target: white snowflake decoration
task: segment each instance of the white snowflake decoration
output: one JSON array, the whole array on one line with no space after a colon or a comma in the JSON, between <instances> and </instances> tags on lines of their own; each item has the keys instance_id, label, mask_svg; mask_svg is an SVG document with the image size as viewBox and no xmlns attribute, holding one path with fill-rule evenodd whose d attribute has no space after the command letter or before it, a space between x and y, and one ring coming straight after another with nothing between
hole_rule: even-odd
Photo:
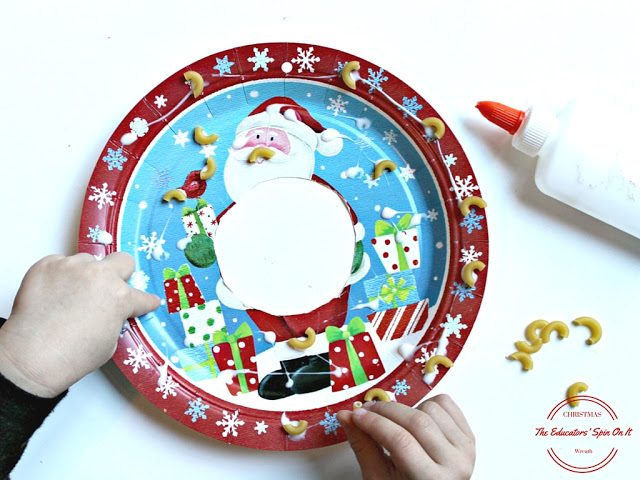
<instances>
[{"instance_id":1,"label":"white snowflake decoration","mask_svg":"<svg viewBox=\"0 0 640 480\"><path fill-rule=\"evenodd\" d=\"M139 137L144 136L149 130L148 124L146 120L138 117L131 121L129 125L131 132L135 134Z\"/></svg>"},{"instance_id":2,"label":"white snowflake decoration","mask_svg":"<svg viewBox=\"0 0 640 480\"><path fill-rule=\"evenodd\" d=\"M430 209L427 214L427 218L432 222L437 220L438 218L439 213L434 209Z\"/></svg>"},{"instance_id":3,"label":"white snowflake decoration","mask_svg":"<svg viewBox=\"0 0 640 480\"><path fill-rule=\"evenodd\" d=\"M349 104L349 101L342 100L340 93L336 99L329 98L330 104L326 109L333 111L333 115L336 116L340 113L347 113L345 106Z\"/></svg>"},{"instance_id":4,"label":"white snowflake decoration","mask_svg":"<svg viewBox=\"0 0 640 480\"><path fill-rule=\"evenodd\" d=\"M202 148L199 153L204 155L208 157L211 156L211 157L215 156L215 151L218 145L214 145L210 144L208 145L203 145Z\"/></svg>"},{"instance_id":5,"label":"white snowflake decoration","mask_svg":"<svg viewBox=\"0 0 640 480\"><path fill-rule=\"evenodd\" d=\"M255 431L257 431L257 435L260 435L264 433L267 433L267 428L270 426L265 423L265 421L259 421L261 422L256 421L256 425L254 428Z\"/></svg>"},{"instance_id":6,"label":"white snowflake decoration","mask_svg":"<svg viewBox=\"0 0 640 480\"><path fill-rule=\"evenodd\" d=\"M415 179L414 173L416 170L411 168L411 167L408 163L406 167L400 167L400 170L399 177L403 179L407 182L411 179Z\"/></svg>"},{"instance_id":7,"label":"white snowflake decoration","mask_svg":"<svg viewBox=\"0 0 640 480\"><path fill-rule=\"evenodd\" d=\"M89 186L93 192L88 198L89 201L94 201L98 203L98 209L102 209L106 205L113 206L114 204L112 198L118 193L115 191L109 191L107 183L103 183L101 188L94 186Z\"/></svg>"},{"instance_id":8,"label":"white snowflake decoration","mask_svg":"<svg viewBox=\"0 0 640 480\"><path fill-rule=\"evenodd\" d=\"M136 250L146 253L146 258L149 260L155 250L160 248L166 241L163 239L157 239L157 232L152 232L150 237L144 236L146 235L141 235L140 238L142 241L142 245Z\"/></svg>"},{"instance_id":9,"label":"white snowflake decoration","mask_svg":"<svg viewBox=\"0 0 640 480\"><path fill-rule=\"evenodd\" d=\"M225 426L222 434L224 438L231 434L235 437L238 437L237 427L244 425L244 421L238 419L238 409L232 414L223 409L223 415L222 420L216 421L216 425L221 426Z\"/></svg>"},{"instance_id":10,"label":"white snowflake decoration","mask_svg":"<svg viewBox=\"0 0 640 480\"><path fill-rule=\"evenodd\" d=\"M367 174L365 174L365 180L363 181L368 187L370 189L375 186L375 187L379 186L378 181L378 179L373 179L371 175Z\"/></svg>"},{"instance_id":11,"label":"white snowflake decoration","mask_svg":"<svg viewBox=\"0 0 640 480\"><path fill-rule=\"evenodd\" d=\"M461 198L472 196L474 191L479 190L479 187L473 183L473 176L469 175L463 179L459 176L455 176L455 183L457 188L456 189Z\"/></svg>"},{"instance_id":12,"label":"white snowflake decoration","mask_svg":"<svg viewBox=\"0 0 640 480\"><path fill-rule=\"evenodd\" d=\"M387 142L388 146L389 145L397 143L397 137L398 137L397 133L393 130L388 130L390 131L384 131L384 135L382 138L383 141Z\"/></svg>"},{"instance_id":13,"label":"white snowflake decoration","mask_svg":"<svg viewBox=\"0 0 640 480\"><path fill-rule=\"evenodd\" d=\"M444 158L444 162L447 167L451 167L452 165L456 165L456 163L457 157L456 157L452 154L447 154Z\"/></svg>"},{"instance_id":14,"label":"white snowflake decoration","mask_svg":"<svg viewBox=\"0 0 640 480\"><path fill-rule=\"evenodd\" d=\"M297 47L298 56L292 59L291 62L299 65L298 73L302 73L306 69L311 72L315 71L312 63L318 63L321 59L313 54L314 47L310 47L308 50L304 50L300 47Z\"/></svg>"},{"instance_id":15,"label":"white snowflake decoration","mask_svg":"<svg viewBox=\"0 0 640 480\"><path fill-rule=\"evenodd\" d=\"M434 356L437 350L437 347L432 348L434 349L428 350L426 346L422 347L421 346L420 353L421 351L421 356L415 359L415 362L423 364L427 362L430 358Z\"/></svg>"},{"instance_id":16,"label":"white snowflake decoration","mask_svg":"<svg viewBox=\"0 0 640 480\"><path fill-rule=\"evenodd\" d=\"M128 366L132 366L132 370L135 375L142 369L140 368L149 369L151 366L147 359L151 357L151 353L145 352L143 347L140 347L136 350L129 347L127 350L129 356L123 363Z\"/></svg>"},{"instance_id":17,"label":"white snowflake decoration","mask_svg":"<svg viewBox=\"0 0 640 480\"><path fill-rule=\"evenodd\" d=\"M258 49L259 48L253 47L254 56L247 59L250 62L255 63L254 68L253 66L253 71L257 71L259 68L263 68L265 72L269 70L267 64L273 62L275 59L267 56L269 49L265 48L261 53Z\"/></svg>"},{"instance_id":18,"label":"white snowflake decoration","mask_svg":"<svg viewBox=\"0 0 640 480\"><path fill-rule=\"evenodd\" d=\"M145 272L141 270L137 270L130 276L129 283L132 287L142 291L146 291L150 280L149 276Z\"/></svg>"},{"instance_id":19,"label":"white snowflake decoration","mask_svg":"<svg viewBox=\"0 0 640 480\"><path fill-rule=\"evenodd\" d=\"M479 260L479 257L482 256L482 252L476 251L474 245L471 245L469 249L461 249L462 256L458 262L463 262L466 264Z\"/></svg>"},{"instance_id":20,"label":"white snowflake decoration","mask_svg":"<svg viewBox=\"0 0 640 480\"><path fill-rule=\"evenodd\" d=\"M178 383L174 381L172 377L168 375L164 383L160 386L155 389L156 392L162 393L163 399L167 399L169 395L176 397L177 395L176 387L178 386Z\"/></svg>"},{"instance_id":21,"label":"white snowflake decoration","mask_svg":"<svg viewBox=\"0 0 640 480\"><path fill-rule=\"evenodd\" d=\"M452 317L450 314L446 314L447 321L439 325L444 328L444 335L447 336L454 334L457 338L461 338L460 331L467 328L467 325L461 323L462 314L457 314L456 317Z\"/></svg>"},{"instance_id":22,"label":"white snowflake decoration","mask_svg":"<svg viewBox=\"0 0 640 480\"><path fill-rule=\"evenodd\" d=\"M155 96L155 100L154 102L158 108L161 108L166 106L167 104L167 98L162 94L159 96Z\"/></svg>"},{"instance_id":23,"label":"white snowflake decoration","mask_svg":"<svg viewBox=\"0 0 640 480\"><path fill-rule=\"evenodd\" d=\"M190 142L190 139L188 138L189 132L183 132L179 129L177 134L173 135L173 137L175 140L174 145L179 145L183 148L187 142Z\"/></svg>"}]
</instances>

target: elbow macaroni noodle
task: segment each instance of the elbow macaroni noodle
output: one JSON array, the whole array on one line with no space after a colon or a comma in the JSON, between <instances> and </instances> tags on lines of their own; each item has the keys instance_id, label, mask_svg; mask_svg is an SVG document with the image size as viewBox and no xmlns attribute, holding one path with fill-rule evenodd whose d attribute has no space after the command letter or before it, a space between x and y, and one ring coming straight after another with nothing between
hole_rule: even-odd
<instances>
[{"instance_id":1,"label":"elbow macaroni noodle","mask_svg":"<svg viewBox=\"0 0 640 480\"><path fill-rule=\"evenodd\" d=\"M466 216L470 214L470 206L472 205L476 206L480 208L486 208L487 204L481 197L475 196L469 196L460 202L459 208L463 216L467 217Z\"/></svg>"},{"instance_id":2,"label":"elbow macaroni noodle","mask_svg":"<svg viewBox=\"0 0 640 480\"><path fill-rule=\"evenodd\" d=\"M428 359L425 365L425 373L434 373L436 365L442 365L448 368L452 367L453 363L448 357L441 355L435 355Z\"/></svg>"},{"instance_id":3,"label":"elbow macaroni noodle","mask_svg":"<svg viewBox=\"0 0 640 480\"><path fill-rule=\"evenodd\" d=\"M266 147L256 147L251 153L248 159L249 163L256 163L260 157L266 158L267 160L273 157L276 154L273 150Z\"/></svg>"},{"instance_id":4,"label":"elbow macaroni noodle","mask_svg":"<svg viewBox=\"0 0 640 480\"><path fill-rule=\"evenodd\" d=\"M567 400L577 396L581 393L587 391L589 387L585 383L581 382L576 382L569 387L567 391ZM569 401L569 405L572 407L575 407L579 405L579 400Z\"/></svg>"},{"instance_id":5,"label":"elbow macaroni noodle","mask_svg":"<svg viewBox=\"0 0 640 480\"><path fill-rule=\"evenodd\" d=\"M462 271L462 279L465 283L471 287L474 287L476 281L473 275L474 270L480 271L484 270L486 266L484 262L477 260L469 263L465 265Z\"/></svg>"},{"instance_id":6,"label":"elbow macaroni noodle","mask_svg":"<svg viewBox=\"0 0 640 480\"><path fill-rule=\"evenodd\" d=\"M591 317L584 316L573 320L573 324L577 326L585 326L589 329L591 334L589 338L584 342L588 345L593 345L598 342L601 338L602 334L602 328L598 321Z\"/></svg>"},{"instance_id":7,"label":"elbow macaroni noodle","mask_svg":"<svg viewBox=\"0 0 640 480\"><path fill-rule=\"evenodd\" d=\"M389 170L390 172L394 171L398 167L396 163L390 160L383 160L376 164L374 169L373 180L377 179L382 176L385 170Z\"/></svg>"},{"instance_id":8,"label":"elbow macaroni noodle","mask_svg":"<svg viewBox=\"0 0 640 480\"><path fill-rule=\"evenodd\" d=\"M305 432L308 427L308 423L305 419L298 422L298 425L288 424L283 425L283 428L288 434L293 436L300 435Z\"/></svg>"},{"instance_id":9,"label":"elbow macaroni noodle","mask_svg":"<svg viewBox=\"0 0 640 480\"><path fill-rule=\"evenodd\" d=\"M172 189L164 194L163 199L164 201L168 202L173 199L182 202L186 201L187 197L185 192L183 190L179 189Z\"/></svg>"},{"instance_id":10,"label":"elbow macaroni noodle","mask_svg":"<svg viewBox=\"0 0 640 480\"><path fill-rule=\"evenodd\" d=\"M184 78L190 83L194 98L196 98L201 95L204 87L204 81L202 77L198 72L192 71L188 71L184 73Z\"/></svg>"},{"instance_id":11,"label":"elbow macaroni noodle","mask_svg":"<svg viewBox=\"0 0 640 480\"><path fill-rule=\"evenodd\" d=\"M370 402L374 400L374 399L379 401L388 402L392 401L389 395L385 390L379 388L372 388L366 392L364 398L365 402Z\"/></svg>"},{"instance_id":12,"label":"elbow macaroni noodle","mask_svg":"<svg viewBox=\"0 0 640 480\"><path fill-rule=\"evenodd\" d=\"M298 338L292 338L287 341L288 345L298 350L304 350L310 348L315 342L316 338L316 334L314 330L310 327L305 330L306 339L302 340Z\"/></svg>"},{"instance_id":13,"label":"elbow macaroni noodle","mask_svg":"<svg viewBox=\"0 0 640 480\"><path fill-rule=\"evenodd\" d=\"M543 343L547 343L550 341L551 333L556 330L559 338L565 338L569 336L569 329L567 325L563 322L559 321L553 321L547 325L542 329L540 337L541 337Z\"/></svg>"},{"instance_id":14,"label":"elbow macaroni noodle","mask_svg":"<svg viewBox=\"0 0 640 480\"><path fill-rule=\"evenodd\" d=\"M441 139L445 132L445 127L444 122L440 119L436 117L428 117L422 120L422 124L426 129L430 129L433 131L432 136L437 140Z\"/></svg>"},{"instance_id":15,"label":"elbow macaroni noodle","mask_svg":"<svg viewBox=\"0 0 640 480\"><path fill-rule=\"evenodd\" d=\"M532 370L533 366L533 362L531 357L527 352L517 351L506 357L510 360L518 361L522 364L522 369L526 371Z\"/></svg>"},{"instance_id":16,"label":"elbow macaroni noodle","mask_svg":"<svg viewBox=\"0 0 640 480\"><path fill-rule=\"evenodd\" d=\"M217 167L214 157L207 156L206 161L206 167L201 170L200 175L200 180L207 180L211 178L215 174Z\"/></svg>"},{"instance_id":17,"label":"elbow macaroni noodle","mask_svg":"<svg viewBox=\"0 0 640 480\"><path fill-rule=\"evenodd\" d=\"M219 135L215 134L206 135L202 127L201 126L197 126L194 131L194 138L197 143L201 145L209 145L216 142L219 138Z\"/></svg>"},{"instance_id":18,"label":"elbow macaroni noodle","mask_svg":"<svg viewBox=\"0 0 640 480\"><path fill-rule=\"evenodd\" d=\"M358 61L351 61L346 64L342 70L341 75L343 82L350 88L354 90L356 89L356 83L354 79L351 74L359 69L360 65Z\"/></svg>"}]
</instances>

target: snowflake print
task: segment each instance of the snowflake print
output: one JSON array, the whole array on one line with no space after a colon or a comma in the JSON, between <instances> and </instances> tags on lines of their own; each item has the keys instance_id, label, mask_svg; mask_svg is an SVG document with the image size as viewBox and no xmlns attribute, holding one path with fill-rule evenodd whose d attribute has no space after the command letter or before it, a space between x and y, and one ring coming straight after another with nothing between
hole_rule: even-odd
<instances>
[{"instance_id":1,"label":"snowflake print","mask_svg":"<svg viewBox=\"0 0 640 480\"><path fill-rule=\"evenodd\" d=\"M482 226L479 221L485 218L483 215L476 215L475 209L471 209L469 214L465 217L463 222L459 223L461 227L467 227L467 233L471 233L475 229L482 230Z\"/></svg>"},{"instance_id":2,"label":"snowflake print","mask_svg":"<svg viewBox=\"0 0 640 480\"><path fill-rule=\"evenodd\" d=\"M101 159L108 164L108 169L111 170L116 169L122 171L123 167L122 168L123 163L129 159L122 155L122 147L116 150L108 148L107 155Z\"/></svg>"},{"instance_id":3,"label":"snowflake print","mask_svg":"<svg viewBox=\"0 0 640 480\"><path fill-rule=\"evenodd\" d=\"M91 239L93 243L97 242L100 235L105 232L98 226L97 224L95 228L89 227L89 233L86 237Z\"/></svg>"},{"instance_id":4,"label":"snowflake print","mask_svg":"<svg viewBox=\"0 0 640 480\"><path fill-rule=\"evenodd\" d=\"M98 209L100 210L106 205L113 206L114 204L112 198L118 193L115 191L109 191L107 183L103 183L101 188L94 186L90 186L90 188L93 192L88 198L89 201L94 201L98 203Z\"/></svg>"},{"instance_id":5,"label":"snowflake print","mask_svg":"<svg viewBox=\"0 0 640 480\"><path fill-rule=\"evenodd\" d=\"M332 433L337 436L337 429L342 426L337 419L337 414L330 414L326 411L324 414L325 417L324 420L320 421L319 424L324 426L325 430L325 435Z\"/></svg>"},{"instance_id":6,"label":"snowflake print","mask_svg":"<svg viewBox=\"0 0 640 480\"><path fill-rule=\"evenodd\" d=\"M371 175L367 174L365 174L365 179L363 182L368 185L369 190L370 189L375 186L375 187L379 186L378 181L378 179L373 179Z\"/></svg>"},{"instance_id":7,"label":"snowflake print","mask_svg":"<svg viewBox=\"0 0 640 480\"><path fill-rule=\"evenodd\" d=\"M408 385L406 379L401 380L403 381L396 380L396 384L395 385L391 387L394 392L395 395L407 395L407 391L412 388L410 387L412 386Z\"/></svg>"},{"instance_id":8,"label":"snowflake print","mask_svg":"<svg viewBox=\"0 0 640 480\"><path fill-rule=\"evenodd\" d=\"M215 156L215 151L217 147L217 145L210 144L208 145L202 145L202 149L199 153L204 155L208 157L211 156L211 157Z\"/></svg>"},{"instance_id":9,"label":"snowflake print","mask_svg":"<svg viewBox=\"0 0 640 480\"><path fill-rule=\"evenodd\" d=\"M421 356L415 359L415 362L418 363L425 364L430 358L434 356L437 350L437 347L435 347L429 351L426 347L421 347L420 352L421 352Z\"/></svg>"},{"instance_id":10,"label":"snowflake print","mask_svg":"<svg viewBox=\"0 0 640 480\"><path fill-rule=\"evenodd\" d=\"M298 56L290 61L294 64L299 64L298 73L302 73L306 69L311 72L315 71L312 63L318 63L321 59L313 54L314 47L310 47L308 50L304 50L300 47L297 47Z\"/></svg>"},{"instance_id":11,"label":"snowflake print","mask_svg":"<svg viewBox=\"0 0 640 480\"><path fill-rule=\"evenodd\" d=\"M216 66L213 67L213 69L218 70L221 77L224 73L231 73L231 67L235 64L234 62L230 62L228 58L228 55L226 55L221 59L216 57Z\"/></svg>"},{"instance_id":12,"label":"snowflake print","mask_svg":"<svg viewBox=\"0 0 640 480\"><path fill-rule=\"evenodd\" d=\"M220 426L224 426L223 437L227 437L231 433L233 437L238 437L237 427L244 425L244 421L238 419L238 413L237 409L233 414L231 414L223 409L223 416L222 420L216 421L216 425Z\"/></svg>"},{"instance_id":13,"label":"snowflake print","mask_svg":"<svg viewBox=\"0 0 640 480\"><path fill-rule=\"evenodd\" d=\"M169 395L176 397L177 395L176 387L178 386L178 383L174 381L172 377L168 375L164 383L160 386L155 389L156 392L162 393L163 399L167 399Z\"/></svg>"},{"instance_id":14,"label":"snowflake print","mask_svg":"<svg viewBox=\"0 0 640 480\"><path fill-rule=\"evenodd\" d=\"M476 286L472 287L464 283L459 284L456 282L454 282L454 288L451 293L455 296L458 296L460 302L463 302L467 298L474 299L473 291L476 290Z\"/></svg>"},{"instance_id":15,"label":"snowflake print","mask_svg":"<svg viewBox=\"0 0 640 480\"><path fill-rule=\"evenodd\" d=\"M447 167L452 167L450 166L456 165L457 157L456 158L453 154L449 154L444 156L444 162Z\"/></svg>"},{"instance_id":16,"label":"snowflake print","mask_svg":"<svg viewBox=\"0 0 640 480\"><path fill-rule=\"evenodd\" d=\"M142 245L136 250L146 253L146 257L149 261L154 251L164 245L166 241L163 239L157 239L157 232L152 232L150 237L144 236L146 235L141 235L140 238L142 241Z\"/></svg>"},{"instance_id":17,"label":"snowflake print","mask_svg":"<svg viewBox=\"0 0 640 480\"><path fill-rule=\"evenodd\" d=\"M427 214L427 218L432 222L437 220L438 218L439 213L434 209L430 209Z\"/></svg>"},{"instance_id":18,"label":"snowflake print","mask_svg":"<svg viewBox=\"0 0 640 480\"><path fill-rule=\"evenodd\" d=\"M416 170L411 168L411 167L408 163L406 167L400 167L400 170L399 177L403 179L407 182L411 179L415 179L414 173Z\"/></svg>"},{"instance_id":19,"label":"snowflake print","mask_svg":"<svg viewBox=\"0 0 640 480\"><path fill-rule=\"evenodd\" d=\"M156 170L156 173L152 176L151 180L155 185L157 189L168 189L173 179L168 168L161 170Z\"/></svg>"},{"instance_id":20,"label":"snowflake print","mask_svg":"<svg viewBox=\"0 0 640 480\"><path fill-rule=\"evenodd\" d=\"M136 350L131 348L127 348L128 355L129 355L127 359L122 362L126 365L132 366L132 370L134 374L137 374L141 368L149 369L151 366L147 359L151 357L151 353L145 352L143 347L140 347Z\"/></svg>"},{"instance_id":21,"label":"snowflake print","mask_svg":"<svg viewBox=\"0 0 640 480\"><path fill-rule=\"evenodd\" d=\"M373 93L374 90L382 90L381 83L388 80L388 76L383 76L384 71L385 70L381 68L378 72L374 72L370 67L368 70L369 75L368 79L362 81L370 86L369 93Z\"/></svg>"},{"instance_id":22,"label":"snowflake print","mask_svg":"<svg viewBox=\"0 0 640 480\"><path fill-rule=\"evenodd\" d=\"M167 98L162 94L159 96L155 96L155 102L154 100L155 105L159 108L165 107L167 104Z\"/></svg>"},{"instance_id":23,"label":"snowflake print","mask_svg":"<svg viewBox=\"0 0 640 480\"><path fill-rule=\"evenodd\" d=\"M254 53L254 56L247 59L250 62L255 63L254 68L253 66L253 71L257 71L259 68L263 68L265 72L269 70L267 64L273 62L275 59L267 56L269 49L265 47L264 51L260 52L255 46L253 49Z\"/></svg>"},{"instance_id":24,"label":"snowflake print","mask_svg":"<svg viewBox=\"0 0 640 480\"><path fill-rule=\"evenodd\" d=\"M472 196L474 191L479 190L479 187L473 183L473 176L469 175L463 179L459 176L455 176L455 184L457 188L455 189L462 198Z\"/></svg>"},{"instance_id":25,"label":"snowflake print","mask_svg":"<svg viewBox=\"0 0 640 480\"><path fill-rule=\"evenodd\" d=\"M338 76L341 76L342 72L342 71L347 64L349 62L338 62L338 66L333 70L338 73Z\"/></svg>"},{"instance_id":26,"label":"snowflake print","mask_svg":"<svg viewBox=\"0 0 640 480\"><path fill-rule=\"evenodd\" d=\"M350 102L342 100L340 93L336 99L329 98L331 105L327 106L327 110L330 110L334 112L333 115L336 116L340 113L348 113L345 107Z\"/></svg>"},{"instance_id":27,"label":"snowflake print","mask_svg":"<svg viewBox=\"0 0 640 480\"><path fill-rule=\"evenodd\" d=\"M397 138L398 136L396 132L392 130L388 131L384 131L384 135L382 139L384 141L389 145L397 143Z\"/></svg>"},{"instance_id":28,"label":"snowflake print","mask_svg":"<svg viewBox=\"0 0 640 480\"><path fill-rule=\"evenodd\" d=\"M150 280L149 276L145 272L141 270L136 270L131 276L128 282L132 287L142 291L146 291Z\"/></svg>"},{"instance_id":29,"label":"snowflake print","mask_svg":"<svg viewBox=\"0 0 640 480\"><path fill-rule=\"evenodd\" d=\"M482 252L475 251L475 246L471 245L469 249L461 249L462 256L459 260L459 262L463 262L466 264L479 260L479 257L482 256Z\"/></svg>"},{"instance_id":30,"label":"snowflake print","mask_svg":"<svg viewBox=\"0 0 640 480\"><path fill-rule=\"evenodd\" d=\"M187 142L190 142L190 139L188 137L189 133L187 132L183 132L179 129L177 134L173 135L173 136L175 140L174 145L179 145L183 148Z\"/></svg>"},{"instance_id":31,"label":"snowflake print","mask_svg":"<svg viewBox=\"0 0 640 480\"><path fill-rule=\"evenodd\" d=\"M194 423L201 418L206 420L207 418L205 410L211 407L203 403L201 398L199 397L194 401L189 401L189 406L188 410L183 413L186 415L191 416L191 421Z\"/></svg>"},{"instance_id":32,"label":"snowflake print","mask_svg":"<svg viewBox=\"0 0 640 480\"><path fill-rule=\"evenodd\" d=\"M131 121L129 125L131 132L137 135L137 137L141 137L145 135L149 130L148 124L146 120L138 117Z\"/></svg>"},{"instance_id":33,"label":"snowflake print","mask_svg":"<svg viewBox=\"0 0 640 480\"><path fill-rule=\"evenodd\" d=\"M403 102L402 107L399 107L399 109L404 111L403 117L406 118L410 115L408 114L416 115L418 111L424 107L417 102L417 96L410 99L407 97L403 97Z\"/></svg>"},{"instance_id":34,"label":"snowflake print","mask_svg":"<svg viewBox=\"0 0 640 480\"><path fill-rule=\"evenodd\" d=\"M444 335L448 337L453 334L459 339L461 338L460 331L467 328L467 325L461 323L462 314L457 314L456 317L452 317L448 312L446 316L447 321L439 325L444 328Z\"/></svg>"},{"instance_id":35,"label":"snowflake print","mask_svg":"<svg viewBox=\"0 0 640 480\"><path fill-rule=\"evenodd\" d=\"M254 428L255 431L257 431L257 434L260 435L266 432L269 425L266 424L265 421L259 421L261 422L256 421L256 425Z\"/></svg>"}]
</instances>

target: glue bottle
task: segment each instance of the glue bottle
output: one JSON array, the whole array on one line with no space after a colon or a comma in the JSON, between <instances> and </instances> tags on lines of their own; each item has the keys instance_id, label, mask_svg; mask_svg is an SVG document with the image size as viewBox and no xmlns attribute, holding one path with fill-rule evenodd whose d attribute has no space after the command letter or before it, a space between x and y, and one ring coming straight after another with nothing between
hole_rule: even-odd
<instances>
[{"instance_id":1,"label":"glue bottle","mask_svg":"<svg viewBox=\"0 0 640 480\"><path fill-rule=\"evenodd\" d=\"M557 113L545 107L533 105L524 112L495 102L479 102L476 106L484 117L512 134L512 146L532 157L538 157L535 175L535 183L542 192L636 237L640 238L640 158L633 158L630 149L622 147L625 142L630 146L632 137L622 131L632 123L632 117L613 106L610 113L605 113L605 105L586 100L575 99Z\"/></svg>"}]
</instances>

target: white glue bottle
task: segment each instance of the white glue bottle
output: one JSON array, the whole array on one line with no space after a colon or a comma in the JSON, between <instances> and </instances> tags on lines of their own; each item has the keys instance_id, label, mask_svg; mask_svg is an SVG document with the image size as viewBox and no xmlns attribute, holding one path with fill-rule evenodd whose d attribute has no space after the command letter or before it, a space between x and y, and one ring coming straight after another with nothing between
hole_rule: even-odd
<instances>
[{"instance_id":1,"label":"white glue bottle","mask_svg":"<svg viewBox=\"0 0 640 480\"><path fill-rule=\"evenodd\" d=\"M633 118L617 109L605 114L604 107L587 100L575 99L557 113L544 107L533 106L524 112L495 102L479 102L476 106L484 117L513 135L512 146L532 157L538 157L535 175L535 183L542 192L636 237L640 238L640 158L633 157L631 149L622 147L625 143L630 146L632 141L631 133L621 131L633 122Z\"/></svg>"}]
</instances>

